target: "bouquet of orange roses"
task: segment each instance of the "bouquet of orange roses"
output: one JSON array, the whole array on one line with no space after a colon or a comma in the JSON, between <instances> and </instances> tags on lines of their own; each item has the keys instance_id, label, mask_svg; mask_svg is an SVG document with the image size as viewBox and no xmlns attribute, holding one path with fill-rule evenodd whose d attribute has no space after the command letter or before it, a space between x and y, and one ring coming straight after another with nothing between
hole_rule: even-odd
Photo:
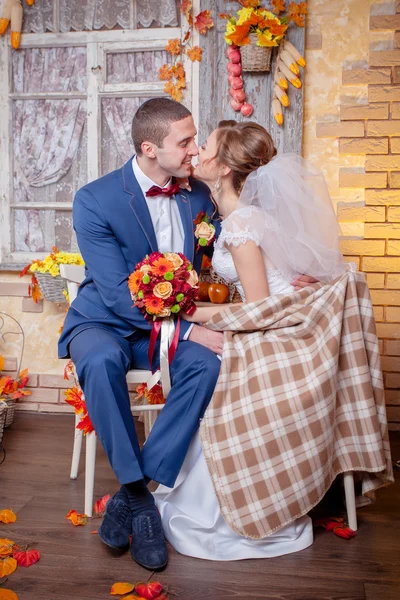
<instances>
[{"instance_id":1,"label":"bouquet of orange roses","mask_svg":"<svg viewBox=\"0 0 400 600\"><path fill-rule=\"evenodd\" d=\"M129 277L128 284L134 304L140 309L147 320L155 321L178 314L182 311L190 315L196 310L194 301L198 288L198 276L191 263L182 253L162 252L153 252L136 265L135 271Z\"/></svg>"}]
</instances>

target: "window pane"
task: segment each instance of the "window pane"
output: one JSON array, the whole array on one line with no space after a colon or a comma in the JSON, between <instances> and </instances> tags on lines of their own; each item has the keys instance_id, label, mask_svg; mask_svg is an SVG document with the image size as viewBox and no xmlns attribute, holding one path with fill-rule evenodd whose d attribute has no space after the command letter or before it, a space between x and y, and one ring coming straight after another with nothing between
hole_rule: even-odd
<instances>
[{"instance_id":1,"label":"window pane","mask_svg":"<svg viewBox=\"0 0 400 600\"><path fill-rule=\"evenodd\" d=\"M50 252L54 244L60 249L66 251L77 251L76 238L72 226L72 211L65 211L45 210L15 210L13 215L14 219L14 251L35 252Z\"/></svg>"},{"instance_id":2,"label":"window pane","mask_svg":"<svg viewBox=\"0 0 400 600\"><path fill-rule=\"evenodd\" d=\"M159 51L128 52L120 53L111 53L107 54L107 83L119 84L120 83L147 82L154 82L159 81L158 76L158 70L164 64L172 64L172 56L164 50Z\"/></svg>"},{"instance_id":3,"label":"window pane","mask_svg":"<svg viewBox=\"0 0 400 600\"><path fill-rule=\"evenodd\" d=\"M159 27L174 27L180 25L180 0L137 0L137 12L138 28Z\"/></svg>"},{"instance_id":4,"label":"window pane","mask_svg":"<svg viewBox=\"0 0 400 600\"><path fill-rule=\"evenodd\" d=\"M109 30L116 28L129 29L131 25L131 5L134 0L60 0L60 28L62 32L104 29Z\"/></svg>"},{"instance_id":5,"label":"window pane","mask_svg":"<svg viewBox=\"0 0 400 600\"><path fill-rule=\"evenodd\" d=\"M34 6L29 6L24 2L23 32L30 33L36 33L53 32L55 31L54 24L54 0L35 0Z\"/></svg>"},{"instance_id":6,"label":"window pane","mask_svg":"<svg viewBox=\"0 0 400 600\"><path fill-rule=\"evenodd\" d=\"M13 52L12 62L13 80L13 92L63 92L76 91L86 93L86 48L80 47L70 47L66 48L35 48L23 49Z\"/></svg>"},{"instance_id":7,"label":"window pane","mask_svg":"<svg viewBox=\"0 0 400 600\"><path fill-rule=\"evenodd\" d=\"M102 98L102 111L101 129L102 133L101 146L101 173L106 174L122 166L130 157L134 153L134 149L131 137L131 126L133 117L136 111L141 104L148 99L147 97L135 98Z\"/></svg>"}]
</instances>

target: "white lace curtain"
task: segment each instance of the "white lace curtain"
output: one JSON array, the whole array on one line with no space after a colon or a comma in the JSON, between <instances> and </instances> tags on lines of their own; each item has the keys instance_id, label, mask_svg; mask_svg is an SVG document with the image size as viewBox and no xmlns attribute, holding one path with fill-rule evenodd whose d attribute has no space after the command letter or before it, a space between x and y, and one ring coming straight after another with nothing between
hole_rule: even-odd
<instances>
[{"instance_id":1,"label":"white lace curtain","mask_svg":"<svg viewBox=\"0 0 400 600\"><path fill-rule=\"evenodd\" d=\"M59 8L60 32L106 29L112 29L116 27L128 30L131 26L131 14L134 4L136 4L138 26L147 28L154 24L161 27L178 25L178 16L175 0L59 0ZM54 0L36 0L32 7L24 6L24 17L23 28L24 32L42 33L47 31L56 32L54 20Z\"/></svg>"}]
</instances>

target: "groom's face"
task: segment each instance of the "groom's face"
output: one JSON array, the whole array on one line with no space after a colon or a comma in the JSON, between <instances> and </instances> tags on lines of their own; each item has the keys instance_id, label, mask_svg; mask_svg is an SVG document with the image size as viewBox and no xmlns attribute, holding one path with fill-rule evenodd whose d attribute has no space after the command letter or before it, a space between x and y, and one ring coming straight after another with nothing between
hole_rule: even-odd
<instances>
[{"instance_id":1,"label":"groom's face","mask_svg":"<svg viewBox=\"0 0 400 600\"><path fill-rule=\"evenodd\" d=\"M192 160L198 153L198 149L194 139L197 132L192 115L179 121L171 123L170 133L163 139L163 148L154 147L154 152L156 156L158 164L168 175L180 178L187 178L191 173L191 166Z\"/></svg>"}]
</instances>

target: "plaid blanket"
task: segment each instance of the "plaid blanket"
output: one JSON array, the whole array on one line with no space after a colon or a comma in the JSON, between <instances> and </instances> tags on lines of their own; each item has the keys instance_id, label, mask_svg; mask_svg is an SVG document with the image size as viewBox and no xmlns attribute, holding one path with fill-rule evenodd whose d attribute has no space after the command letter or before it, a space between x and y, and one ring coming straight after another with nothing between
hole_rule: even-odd
<instances>
[{"instance_id":1,"label":"plaid blanket","mask_svg":"<svg viewBox=\"0 0 400 600\"><path fill-rule=\"evenodd\" d=\"M208 328L225 331L221 370L214 394L200 427L203 449L223 516L230 527L243 536L263 538L306 513L320 501L337 475L349 471L355 472L357 506L367 504L374 499L374 490L393 481L384 396L377 337L369 291L363 274L349 272L329 285L318 284L289 295L276 295L263 300L224 310L207 323Z\"/></svg>"}]
</instances>

